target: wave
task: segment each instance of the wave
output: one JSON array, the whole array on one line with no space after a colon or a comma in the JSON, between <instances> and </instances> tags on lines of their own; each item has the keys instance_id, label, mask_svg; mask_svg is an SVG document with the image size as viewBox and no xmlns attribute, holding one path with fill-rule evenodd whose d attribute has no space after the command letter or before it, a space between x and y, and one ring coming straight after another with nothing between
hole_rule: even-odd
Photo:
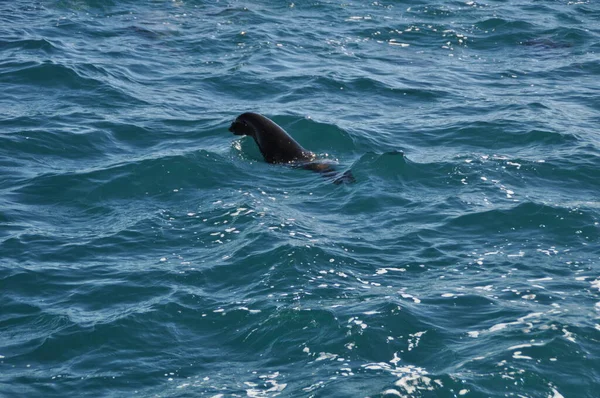
<instances>
[{"instance_id":1,"label":"wave","mask_svg":"<svg viewBox=\"0 0 600 398\"><path fill-rule=\"evenodd\" d=\"M77 197L85 201L90 200L95 203L118 198L143 197L148 191L155 195L166 194L176 188L202 185L211 186L215 184L230 173L232 166L227 167L227 163L218 155L202 151L185 153L175 155L149 154L142 158L96 168L84 169L77 172L61 173L47 173L22 181L19 187L14 190L24 203L32 200L38 203L61 203L63 197ZM177 177L171 189L161 188L162 184L157 185L157 181L170 179L172 175ZM86 192L84 196L74 195L74 192ZM211 170L211 172L200 173L201 170ZM219 167L213 167L216 161ZM63 187L70 187L66 192Z\"/></svg>"},{"instance_id":2,"label":"wave","mask_svg":"<svg viewBox=\"0 0 600 398\"><path fill-rule=\"evenodd\" d=\"M1 40L0 41L0 46L4 52L5 51L11 49L26 51L39 50L47 55L53 54L61 50L62 44L60 45L52 40L45 38L27 38L29 39ZM4 68L4 64L0 64L0 67Z\"/></svg>"},{"instance_id":3,"label":"wave","mask_svg":"<svg viewBox=\"0 0 600 398\"><path fill-rule=\"evenodd\" d=\"M484 148L496 151L511 148L520 149L538 147L561 146L565 147L577 143L579 140L577 136L571 133L565 132L550 131L541 129L523 129L522 120L506 119L491 122L483 121L476 121L460 126L454 126L440 130L433 130L426 133L430 144L437 145L442 145L446 144L459 145L464 148L472 147L479 148ZM529 106L530 110L526 108L514 111L521 113L535 112L535 106Z\"/></svg>"},{"instance_id":4,"label":"wave","mask_svg":"<svg viewBox=\"0 0 600 398\"><path fill-rule=\"evenodd\" d=\"M527 201L513 206L469 213L447 218L440 230L450 234L454 231L461 231L476 235L489 231L504 232L533 230L548 235L555 235L560 237L565 245L567 239L576 242L580 240L580 231L585 230L587 235L597 239L598 233L591 227L594 223L591 215L579 212L574 209L531 202Z\"/></svg>"},{"instance_id":5,"label":"wave","mask_svg":"<svg viewBox=\"0 0 600 398\"><path fill-rule=\"evenodd\" d=\"M146 102L135 97L126 91L107 82L108 72L100 66L89 64L76 65L70 66L50 61L38 62L30 61L28 62L13 62L9 65L3 65L5 70L0 75L0 81L12 85L26 85L33 86L39 89L59 89L69 93L72 91L81 92L100 103L113 105L120 102L129 104L145 104Z\"/></svg>"}]
</instances>

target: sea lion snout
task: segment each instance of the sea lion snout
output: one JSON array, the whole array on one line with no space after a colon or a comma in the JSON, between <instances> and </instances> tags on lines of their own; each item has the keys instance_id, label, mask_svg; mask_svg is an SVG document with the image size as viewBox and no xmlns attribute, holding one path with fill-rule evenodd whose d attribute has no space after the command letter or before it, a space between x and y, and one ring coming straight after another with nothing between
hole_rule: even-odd
<instances>
[{"instance_id":1,"label":"sea lion snout","mask_svg":"<svg viewBox=\"0 0 600 398\"><path fill-rule=\"evenodd\" d=\"M229 130L231 132L235 134L233 135L245 135L248 133L244 130L247 130L246 126L242 123L236 120L230 125Z\"/></svg>"}]
</instances>

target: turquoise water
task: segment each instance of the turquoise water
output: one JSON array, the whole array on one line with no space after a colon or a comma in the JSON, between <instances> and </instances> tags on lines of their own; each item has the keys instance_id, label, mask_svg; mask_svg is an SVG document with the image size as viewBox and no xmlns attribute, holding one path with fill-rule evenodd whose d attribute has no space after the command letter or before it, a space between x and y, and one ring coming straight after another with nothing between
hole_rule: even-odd
<instances>
[{"instance_id":1,"label":"turquoise water","mask_svg":"<svg viewBox=\"0 0 600 398\"><path fill-rule=\"evenodd\" d=\"M0 2L0 395L7 397L242 396L261 397L597 397L600 377L600 8L596 2L414 1L404 2L84 1ZM307 149L353 173L356 183L336 185L316 172L265 163L251 138L232 135L227 129L236 116L245 111L260 112L276 121Z\"/></svg>"}]
</instances>

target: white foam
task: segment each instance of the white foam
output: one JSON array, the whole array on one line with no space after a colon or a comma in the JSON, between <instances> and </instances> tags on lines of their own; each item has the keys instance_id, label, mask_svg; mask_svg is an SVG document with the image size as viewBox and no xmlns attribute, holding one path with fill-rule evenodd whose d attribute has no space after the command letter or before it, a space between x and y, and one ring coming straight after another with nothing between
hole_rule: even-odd
<instances>
[{"instance_id":1,"label":"white foam","mask_svg":"<svg viewBox=\"0 0 600 398\"><path fill-rule=\"evenodd\" d=\"M421 303L421 300L409 294L401 292L401 296L404 298L408 298L412 299L414 303Z\"/></svg>"},{"instance_id":2,"label":"white foam","mask_svg":"<svg viewBox=\"0 0 600 398\"><path fill-rule=\"evenodd\" d=\"M543 277L545 278L534 279L530 279L527 281L532 282L537 282L550 281L554 279L551 277Z\"/></svg>"},{"instance_id":3,"label":"white foam","mask_svg":"<svg viewBox=\"0 0 600 398\"><path fill-rule=\"evenodd\" d=\"M418 346L419 343L421 338L426 332L427 331L421 331L423 332L418 332L413 334L409 334L409 338L408 342L409 342L407 350L410 351Z\"/></svg>"},{"instance_id":4,"label":"white foam","mask_svg":"<svg viewBox=\"0 0 600 398\"><path fill-rule=\"evenodd\" d=\"M411 45L407 43L402 43L391 41L393 40L392 38L389 42L390 45L393 45L403 47L407 47Z\"/></svg>"},{"instance_id":5,"label":"white foam","mask_svg":"<svg viewBox=\"0 0 600 398\"><path fill-rule=\"evenodd\" d=\"M576 342L575 338L572 332L570 332L565 328L562 329L562 330L564 334L563 337L572 342Z\"/></svg>"},{"instance_id":6,"label":"white foam","mask_svg":"<svg viewBox=\"0 0 600 398\"><path fill-rule=\"evenodd\" d=\"M493 332L504 329L509 325L506 323L500 323L493 326L488 330L491 332Z\"/></svg>"},{"instance_id":7,"label":"white foam","mask_svg":"<svg viewBox=\"0 0 600 398\"><path fill-rule=\"evenodd\" d=\"M320 356L316 358L316 361L331 360L333 360L337 358L339 356L336 354L328 353L324 352L320 352L319 355Z\"/></svg>"},{"instance_id":8,"label":"white foam","mask_svg":"<svg viewBox=\"0 0 600 398\"><path fill-rule=\"evenodd\" d=\"M534 358L527 356L525 356L521 355L521 351L515 351L513 354L513 358L518 359L526 359L531 360Z\"/></svg>"}]
</instances>

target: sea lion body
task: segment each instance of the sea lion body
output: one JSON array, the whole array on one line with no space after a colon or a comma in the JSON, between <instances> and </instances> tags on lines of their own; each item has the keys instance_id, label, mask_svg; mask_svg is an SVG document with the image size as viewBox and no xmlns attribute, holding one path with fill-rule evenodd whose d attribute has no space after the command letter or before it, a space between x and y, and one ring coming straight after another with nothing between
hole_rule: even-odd
<instances>
[{"instance_id":1,"label":"sea lion body","mask_svg":"<svg viewBox=\"0 0 600 398\"><path fill-rule=\"evenodd\" d=\"M334 177L338 174L335 169L331 164L317 160L314 153L305 149L277 124L268 118L256 113L249 112L240 114L230 126L229 130L236 135L244 135L251 136L255 141L266 162L271 163L286 163L321 173L326 176L330 177ZM347 171L333 181L338 184L344 182L354 182L355 180L350 171Z\"/></svg>"},{"instance_id":2,"label":"sea lion body","mask_svg":"<svg viewBox=\"0 0 600 398\"><path fill-rule=\"evenodd\" d=\"M315 154L305 149L273 121L259 114L249 112L238 116L234 122L230 126L229 130L236 135L247 135L253 137L267 163L287 163L299 161L310 161L315 159Z\"/></svg>"}]
</instances>

